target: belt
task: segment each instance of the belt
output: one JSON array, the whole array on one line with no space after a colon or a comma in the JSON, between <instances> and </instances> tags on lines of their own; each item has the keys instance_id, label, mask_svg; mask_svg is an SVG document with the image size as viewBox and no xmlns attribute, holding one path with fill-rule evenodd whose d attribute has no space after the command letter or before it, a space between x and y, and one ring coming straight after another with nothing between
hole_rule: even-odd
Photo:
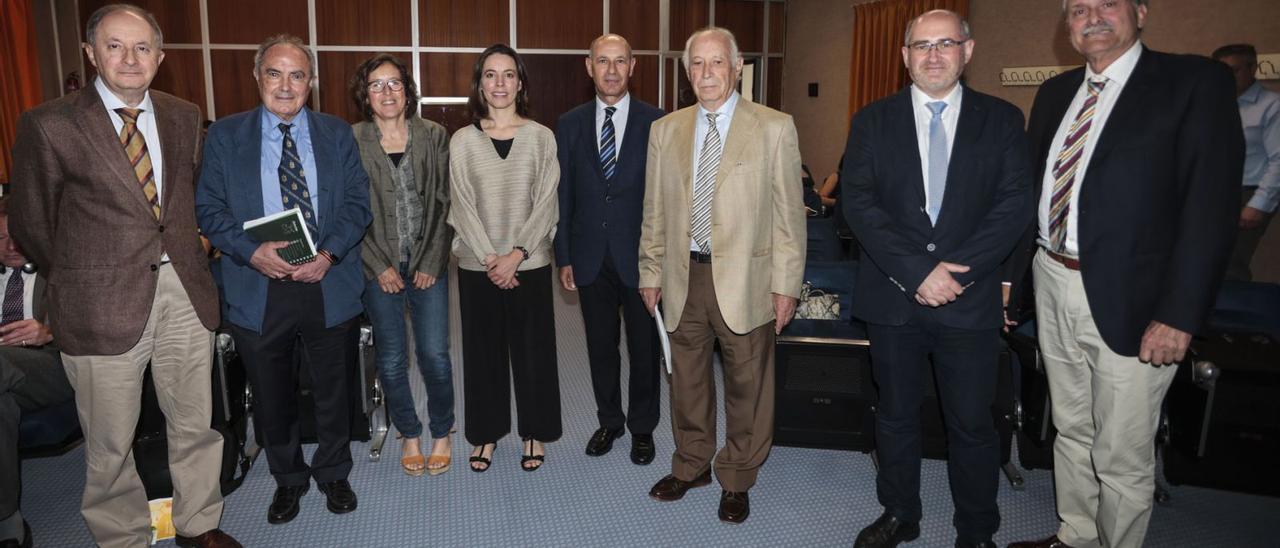
<instances>
[{"instance_id":1,"label":"belt","mask_svg":"<svg viewBox=\"0 0 1280 548\"><path fill-rule=\"evenodd\" d=\"M690 250L690 259L695 262L700 263L708 264L712 262L712 255L709 253L704 253Z\"/></svg>"},{"instance_id":2,"label":"belt","mask_svg":"<svg viewBox=\"0 0 1280 548\"><path fill-rule=\"evenodd\" d=\"M1063 255L1047 249L1045 251L1048 256L1065 267L1071 270L1078 271L1080 270L1080 263L1078 258L1074 258Z\"/></svg>"}]
</instances>

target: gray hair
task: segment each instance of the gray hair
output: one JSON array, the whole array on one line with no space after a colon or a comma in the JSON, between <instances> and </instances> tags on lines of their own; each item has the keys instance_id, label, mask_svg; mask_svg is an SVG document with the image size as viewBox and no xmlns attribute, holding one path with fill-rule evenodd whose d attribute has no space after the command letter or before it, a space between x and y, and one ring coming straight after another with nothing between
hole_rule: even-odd
<instances>
[{"instance_id":1,"label":"gray hair","mask_svg":"<svg viewBox=\"0 0 1280 548\"><path fill-rule=\"evenodd\" d=\"M294 47L304 53L309 63L308 73L312 84L315 82L315 73L316 59L315 54L311 48L300 38L296 36L287 34L278 34L268 38L259 45L254 57L254 63L253 74L256 79L259 75L263 60L267 51L273 47L279 45L285 45Z\"/></svg>"},{"instance_id":2,"label":"gray hair","mask_svg":"<svg viewBox=\"0 0 1280 548\"><path fill-rule=\"evenodd\" d=\"M158 50L163 50L163 33L156 19L149 11L132 4L117 3L106 5L94 11L87 21L85 35L86 43L90 45L95 44L97 30L103 19L112 14L119 12L125 12L134 14L144 19L150 26L156 41L153 47Z\"/></svg>"},{"instance_id":3,"label":"gray hair","mask_svg":"<svg viewBox=\"0 0 1280 548\"><path fill-rule=\"evenodd\" d=\"M913 29L917 22L930 15L937 14L946 14L951 16L958 20L962 36L961 40L967 40L971 38L971 27L967 20L962 16L954 11L941 9L926 12L908 22L904 36L904 46L910 46L912 33Z\"/></svg>"},{"instance_id":4,"label":"gray hair","mask_svg":"<svg viewBox=\"0 0 1280 548\"><path fill-rule=\"evenodd\" d=\"M721 27L709 26L694 32L687 40L682 55L682 62L687 70L690 66L690 51L695 40L707 34L716 33L725 38L729 45L731 62L738 62L743 60L735 37L732 32L727 29Z\"/></svg>"},{"instance_id":5,"label":"gray hair","mask_svg":"<svg viewBox=\"0 0 1280 548\"><path fill-rule=\"evenodd\" d=\"M1133 4L1135 8L1141 6L1149 6L1150 0L1130 0ZM1068 4L1071 0L1063 0L1062 5L1062 10L1064 14L1066 13Z\"/></svg>"}]
</instances>

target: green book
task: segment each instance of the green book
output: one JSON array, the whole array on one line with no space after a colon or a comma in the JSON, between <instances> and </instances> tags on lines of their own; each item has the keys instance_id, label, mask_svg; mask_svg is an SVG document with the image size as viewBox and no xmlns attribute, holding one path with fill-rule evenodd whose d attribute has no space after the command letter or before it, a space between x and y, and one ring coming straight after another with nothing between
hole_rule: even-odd
<instances>
[{"instance_id":1,"label":"green book","mask_svg":"<svg viewBox=\"0 0 1280 548\"><path fill-rule=\"evenodd\" d=\"M315 258L316 252L313 240L298 207L245 222L243 228L249 235L261 242L284 241L290 244L286 247L276 249L279 256L287 262L295 265L309 262Z\"/></svg>"}]
</instances>

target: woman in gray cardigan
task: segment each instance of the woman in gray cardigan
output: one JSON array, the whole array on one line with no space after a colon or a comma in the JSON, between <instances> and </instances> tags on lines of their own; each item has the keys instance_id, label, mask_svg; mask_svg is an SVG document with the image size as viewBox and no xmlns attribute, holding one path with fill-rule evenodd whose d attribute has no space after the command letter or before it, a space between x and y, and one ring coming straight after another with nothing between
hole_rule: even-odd
<instances>
[{"instance_id":1,"label":"woman in gray cardigan","mask_svg":"<svg viewBox=\"0 0 1280 548\"><path fill-rule=\"evenodd\" d=\"M363 241L362 255L367 285L364 297L366 310L374 329L377 371L387 399L391 420L403 437L401 466L408 475L439 474L449 470L451 459L451 432L454 425L454 393L449 348L447 267L453 231L446 223L449 206L448 154L449 138L442 125L417 117L418 90L404 61L390 54L379 54L361 64L351 82L351 94L367 120L353 127L370 185L370 203L374 218ZM417 362L426 387L429 429L433 440L429 458L422 455L420 444L422 429L409 384L405 316L408 309Z\"/></svg>"}]
</instances>

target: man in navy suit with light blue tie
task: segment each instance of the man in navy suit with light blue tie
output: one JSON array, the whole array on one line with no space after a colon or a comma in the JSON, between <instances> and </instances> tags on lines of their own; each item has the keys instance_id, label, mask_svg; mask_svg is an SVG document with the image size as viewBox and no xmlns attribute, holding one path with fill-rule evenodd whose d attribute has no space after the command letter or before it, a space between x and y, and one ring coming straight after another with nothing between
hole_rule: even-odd
<instances>
[{"instance_id":1,"label":"man in navy suit with light blue tie","mask_svg":"<svg viewBox=\"0 0 1280 548\"><path fill-rule=\"evenodd\" d=\"M928 373L927 358L932 355L948 443L948 468L955 513L956 543L958 547L989 547L1001 521L996 501L1001 448L991 411L995 398L1001 314L1001 266L1030 220L1031 180L1028 151L1021 112L1009 103L974 91L958 82L975 47L966 22L954 12L938 10L923 14L908 25L902 56L914 82L908 89L863 108L853 119L840 179L845 215L864 249L854 293L853 314L867 322L874 378L880 390L876 419L877 495L885 513L856 537L856 548L886 548L918 538L920 521L921 405Z\"/></svg>"},{"instance_id":2,"label":"man in navy suit with light blue tie","mask_svg":"<svg viewBox=\"0 0 1280 548\"><path fill-rule=\"evenodd\" d=\"M586 454L593 456L605 455L627 428L632 434L631 461L642 466L653 461L655 450L652 433L659 419L660 398L657 331L638 294L638 254L645 184L645 168L650 124L665 113L630 96L627 86L636 62L628 43L622 36L608 34L593 40L585 66L595 85L596 98L564 114L557 122L556 135L561 174L559 189L560 217L554 243L563 289L580 293L599 427L587 443ZM620 391L620 307L625 320L630 366L628 409L624 414Z\"/></svg>"},{"instance_id":3,"label":"man in navy suit with light blue tie","mask_svg":"<svg viewBox=\"0 0 1280 548\"><path fill-rule=\"evenodd\" d=\"M356 497L347 480L351 467L347 343L362 310L361 299L364 283L358 246L371 219L367 181L350 126L338 118L309 111L305 106L314 80L314 53L297 37L282 35L269 38L256 51L254 73L263 104L258 108L218 120L208 131L195 207L203 233L224 253L220 259L231 331L254 390L255 426L261 430L270 470L278 486L267 515L270 523L290 522L299 512L298 502L314 477L332 513L346 513L356 509ZM312 261L292 266L276 253L286 242L259 242L242 229L243 222L297 207L301 211L319 253ZM300 448L294 355L299 349L307 361L312 389L319 446L308 466Z\"/></svg>"}]
</instances>

